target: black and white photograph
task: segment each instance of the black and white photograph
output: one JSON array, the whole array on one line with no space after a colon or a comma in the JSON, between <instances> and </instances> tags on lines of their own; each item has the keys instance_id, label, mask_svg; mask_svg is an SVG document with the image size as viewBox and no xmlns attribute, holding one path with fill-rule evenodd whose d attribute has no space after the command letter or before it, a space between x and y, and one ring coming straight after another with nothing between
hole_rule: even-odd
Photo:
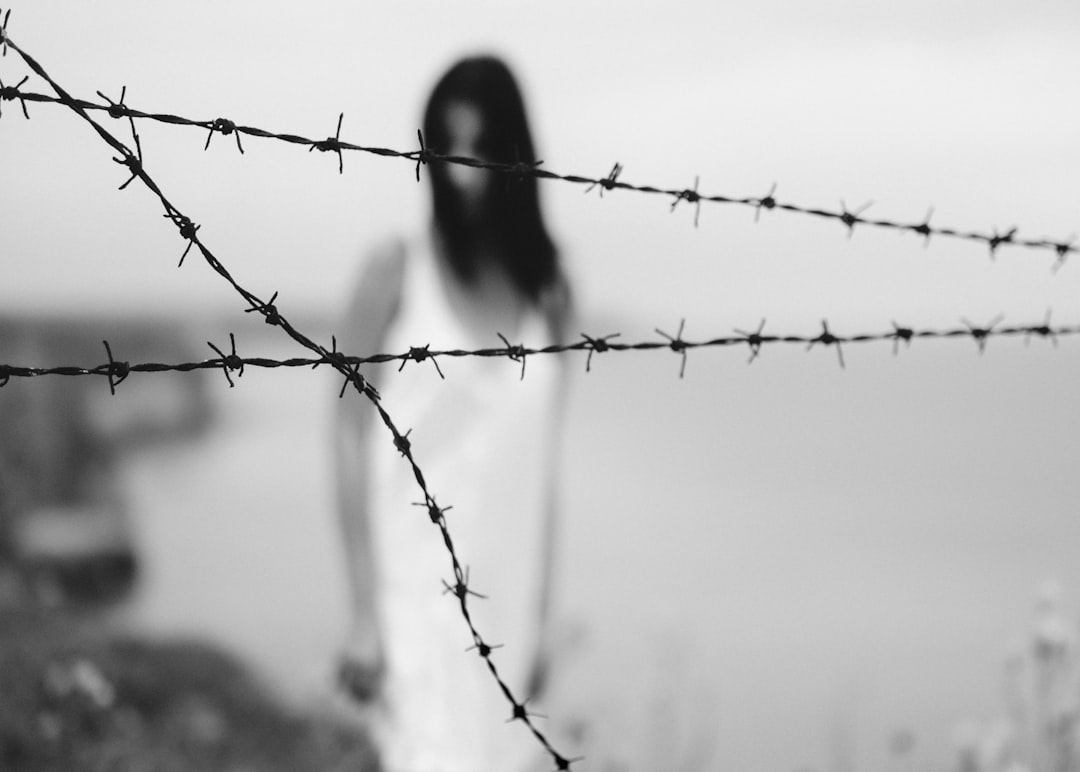
<instances>
[{"instance_id":1,"label":"black and white photograph","mask_svg":"<svg viewBox=\"0 0 1080 772\"><path fill-rule=\"evenodd\" d=\"M0 0L0 771L421 772L1080 772L1080 6L1072 0L645 2L482 0L369 2Z\"/></svg>"}]
</instances>

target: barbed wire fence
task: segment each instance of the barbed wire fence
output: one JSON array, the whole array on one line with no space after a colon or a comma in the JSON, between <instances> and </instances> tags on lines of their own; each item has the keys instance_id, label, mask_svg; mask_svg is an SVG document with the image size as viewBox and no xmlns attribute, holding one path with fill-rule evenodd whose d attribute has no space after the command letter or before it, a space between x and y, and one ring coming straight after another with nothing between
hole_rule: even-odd
<instances>
[{"instance_id":1,"label":"barbed wire fence","mask_svg":"<svg viewBox=\"0 0 1080 772\"><path fill-rule=\"evenodd\" d=\"M935 236L983 243L993 259L1002 246L1054 253L1053 271L1058 271L1077 250L1075 239L1019 238L1016 226L1006 231L979 232L931 225L932 208L921 223L865 217L866 205L851 211L844 202L837 211L778 201L775 183L765 196L741 197L699 192L697 179L693 188L676 189L626 182L619 162L603 177L556 173L542 167L542 161L520 161L509 165L441 154L427 147L419 130L417 149L401 150L355 144L340 138L345 114L339 114L335 135L319 140L242 125L228 119L196 120L166 113L143 112L125 104L126 86L117 102L97 91L102 103L73 97L28 53L8 36L9 9L0 19L0 48L5 57L9 47L55 92L56 96L22 90L30 75L9 86L0 81L0 118L4 102L18 102L25 120L30 118L27 103L57 104L76 112L118 156L113 159L131 175L118 187L121 191L137 180L155 196L186 245L177 266L194 250L246 301L245 312L260 314L267 325L277 327L314 356L281 359L240 356L233 333L227 351L208 341L214 358L179 363L131 362L116 358L110 344L104 340L105 362L92 366L61 365L32 367L0 362L0 388L12 379L45 376L104 376L112 394L132 374L221 370L231 388L247 368L333 367L343 378L339 398L351 387L370 401L391 436L395 448L412 470L430 521L439 531L450 559L453 581L444 585L455 598L474 645L510 707L510 719L522 722L560 770L568 770L580 759L559 752L500 674L492 653L500 647L487 642L472 620L470 597L480 597L469 584L468 575L452 537L444 512L451 507L437 504L408 438L396 425L375 387L358 372L362 364L400 361L401 366L430 360L439 372L438 359L458 357L503 357L519 365L524 379L527 357L584 351L587 372L596 353L669 350L680 357L679 376L685 375L688 352L702 348L747 347L752 363L767 345L800 345L807 349L835 347L839 365L844 367L843 347L863 343L892 343L894 354L915 340L971 339L982 353L991 337L1047 338L1056 345L1059 337L1080 335L1080 325L1051 325L1049 311L1042 323L1002 326L1002 316L981 325L964 320L962 328L928 329L894 323L890 330L843 335L832 332L826 319L817 334L766 334L764 319L751 331L736 329L733 334L695 340L683 338L685 320L674 335L657 328L658 340L621 342L619 332L595 336L584 333L574 342L535 348L512 343L499 334L503 346L470 350L431 350L427 344L405 352L356 355L338 351L335 338L329 348L312 340L289 321L276 305L277 291L266 300L243 286L199 236L200 226L171 202L145 168L136 119L206 130L205 151L216 134L234 137L238 152L245 153L240 135L273 140L338 155L339 173L343 173L345 150L401 159L414 164L417 182L423 165L449 163L487 169L506 176L509 184L526 176L585 186L585 192L621 190L670 198L670 212L684 202L695 207L695 226L702 203L739 205L755 209L755 221L763 208L837 221L851 233L861 225L923 235L926 244ZM104 112L114 119L127 119L134 150L92 118L92 112Z\"/></svg>"},{"instance_id":2,"label":"barbed wire fence","mask_svg":"<svg viewBox=\"0 0 1080 772\"><path fill-rule=\"evenodd\" d=\"M198 120L167 113L154 113L135 109L125 103L126 87L122 88L119 102L98 91L101 102L49 95L22 90L26 77L13 86L0 85L0 115L3 101L19 102L23 115L29 120L27 102L63 104L83 112L104 111L112 117L145 120L207 131L204 149L208 149L215 134L234 137L238 152L244 153L240 135L273 140L338 155L339 174L344 172L344 151L351 151L405 160L415 164L415 176L419 182L421 166L433 163L450 163L498 172L511 179L529 177L586 186L586 192L620 190L671 198L669 211L674 211L682 201L694 206L696 226L702 203L737 205L753 208L757 219L762 209L775 210L834 221L848 229L849 235L858 226L882 228L922 235L927 245L932 237L944 237L980 243L987 247L992 259L1004 245L1056 254L1053 270L1058 270L1072 254L1080 251L1075 234L1063 239L1018 237L1019 228L1014 226L1003 232L972 231L930 224L934 210L930 206L923 221L915 222L867 217L863 213L869 209L870 202L851 211L842 200L840 210L824 209L780 200L776 197L777 185L773 184L765 195L745 197L699 192L697 178L693 188L668 188L620 180L625 167L617 161L604 177L554 172L543 167L543 160L508 163L490 162L468 157L441 154L427 147L418 130L418 149L403 150L352 143L340 138L345 113L339 113L335 135L321 140L239 124L226 118Z\"/></svg>"},{"instance_id":3,"label":"barbed wire fence","mask_svg":"<svg viewBox=\"0 0 1080 772\"><path fill-rule=\"evenodd\" d=\"M235 338L230 332L230 353L210 342L206 343L218 356L209 359L179 363L131 362L115 359L109 342L102 340L108 361L90 367L71 365L32 367L0 363L0 389L12 378L30 378L48 375L71 376L98 376L107 378L111 392L132 373L176 373L203 370L222 370L230 387L235 386L231 373L242 376L246 367L269 369L331 366L343 362L351 368L365 364L424 362L429 360L438 366L438 359L468 357L505 358L520 365L524 379L526 357L571 352L587 352L586 369L590 368L593 353L670 350L681 356L679 375L684 377L688 351L701 348L748 346L751 362L759 356L763 347L772 344L801 344L809 350L818 345L836 347L840 367L845 366L842 346L850 344L892 342L896 354L901 342L908 346L913 340L970 339L983 351L989 339L999 337L1045 338L1056 344L1058 337L1080 335L1080 325L1052 326L1048 319L1039 325L1000 326L1000 317L985 326L968 325L949 329L917 329L894 324L891 331L850 335L833 334L825 320L818 335L773 335L764 333L764 322L753 332L737 331L735 335L691 341L682 337L683 324L675 336L656 330L665 340L622 342L614 340L620 332L595 337L582 333L579 341L536 348L520 344L497 347L468 350L459 349L431 350L429 346L411 348L408 352L359 356L339 354L281 359L266 357L242 357L237 353ZM347 377L340 392L342 397L352 381Z\"/></svg>"}]
</instances>

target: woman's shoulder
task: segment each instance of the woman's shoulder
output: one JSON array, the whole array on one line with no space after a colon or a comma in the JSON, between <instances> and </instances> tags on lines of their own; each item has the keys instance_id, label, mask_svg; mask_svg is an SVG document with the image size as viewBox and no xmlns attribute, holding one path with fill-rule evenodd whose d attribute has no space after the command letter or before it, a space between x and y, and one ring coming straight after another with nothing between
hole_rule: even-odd
<instances>
[{"instance_id":1,"label":"woman's shoulder","mask_svg":"<svg viewBox=\"0 0 1080 772\"><path fill-rule=\"evenodd\" d=\"M573 322L575 312L573 295L569 281L564 272L560 270L552 282L542 290L538 300L538 306L547 323L550 333L557 343L565 343L569 328Z\"/></svg>"},{"instance_id":2,"label":"woman's shoulder","mask_svg":"<svg viewBox=\"0 0 1080 772\"><path fill-rule=\"evenodd\" d=\"M408 248L405 238L394 236L385 238L367 250L362 260L358 277L348 301L345 317L347 327L384 327L394 315L399 304L404 279Z\"/></svg>"},{"instance_id":3,"label":"woman's shoulder","mask_svg":"<svg viewBox=\"0 0 1080 772\"><path fill-rule=\"evenodd\" d=\"M365 254L363 268L361 274L361 283L374 282L381 282L399 277L403 274L409 247L407 240L403 237L395 235L386 237L375 243Z\"/></svg>"}]
</instances>

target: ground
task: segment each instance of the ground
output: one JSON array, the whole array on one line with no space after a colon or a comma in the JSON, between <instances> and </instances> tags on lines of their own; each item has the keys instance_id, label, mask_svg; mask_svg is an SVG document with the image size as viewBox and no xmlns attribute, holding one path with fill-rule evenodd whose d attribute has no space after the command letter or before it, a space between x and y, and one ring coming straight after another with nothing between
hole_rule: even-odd
<instances>
[{"instance_id":1,"label":"ground","mask_svg":"<svg viewBox=\"0 0 1080 772\"><path fill-rule=\"evenodd\" d=\"M128 771L273 772L318 770L370 772L376 769L369 743L356 727L333 715L299 715L275 701L233 657L210 646L190 641L140 639L109 632L95 617L80 612L0 609L0 770L13 772Z\"/></svg>"}]
</instances>

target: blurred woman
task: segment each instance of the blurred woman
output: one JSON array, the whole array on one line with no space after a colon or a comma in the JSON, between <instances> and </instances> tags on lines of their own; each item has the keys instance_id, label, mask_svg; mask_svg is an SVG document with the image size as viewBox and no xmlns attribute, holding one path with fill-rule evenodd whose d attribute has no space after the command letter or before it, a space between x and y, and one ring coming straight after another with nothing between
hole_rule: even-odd
<instances>
[{"instance_id":1,"label":"blurred woman","mask_svg":"<svg viewBox=\"0 0 1080 772\"><path fill-rule=\"evenodd\" d=\"M338 484L354 619L341 671L343 685L372 709L377 740L386 772L515 772L541 753L520 722L507 722L512 709L479 656L464 651L474 644L453 593L444 593L443 582L454 585L449 553L425 510L411 505L423 499L410 467L399 455L372 407L354 393L341 400L337 420ZM445 516L471 588L489 598L468 598L473 620L488 643L505 645L492 655L502 677L520 700L535 692L543 669L545 624L552 573L556 452L564 383L561 359L547 354L517 362L502 358L465 357L426 362L361 370L381 392L383 404L401 431L409 431L414 455ZM489 348L507 341L537 348L564 340L570 312L569 292L556 249L540 214L537 181L450 162L431 163L431 219L426 231L382 245L370 255L338 336L341 349L352 354L399 353L427 345L432 350ZM423 121L424 143L435 153L505 163L534 160L535 154L521 93L508 67L495 57L464 58L445 73L430 95Z\"/></svg>"}]
</instances>

